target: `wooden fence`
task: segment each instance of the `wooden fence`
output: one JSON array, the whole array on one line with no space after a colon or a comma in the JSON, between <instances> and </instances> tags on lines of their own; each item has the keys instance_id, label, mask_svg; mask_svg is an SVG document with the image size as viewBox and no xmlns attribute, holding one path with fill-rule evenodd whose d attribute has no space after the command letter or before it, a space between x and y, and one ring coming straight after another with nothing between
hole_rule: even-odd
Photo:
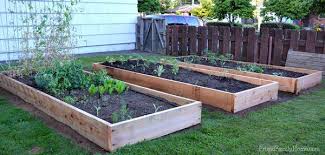
<instances>
[{"instance_id":1,"label":"wooden fence","mask_svg":"<svg viewBox=\"0 0 325 155\"><path fill-rule=\"evenodd\" d=\"M242 61L255 62L266 64L280 65L284 65L286 60L287 54L290 48L294 50L315 53L325 53L325 31L319 32L303 30L300 31L292 30L272 29L264 28L257 34L254 28L241 28L219 27L212 26L206 27L178 26L167 26L166 35L166 55L183 56L192 54L199 55L203 55L204 52L208 50L212 52L219 52L223 54L230 53L234 55L234 59Z\"/></svg>"}]
</instances>

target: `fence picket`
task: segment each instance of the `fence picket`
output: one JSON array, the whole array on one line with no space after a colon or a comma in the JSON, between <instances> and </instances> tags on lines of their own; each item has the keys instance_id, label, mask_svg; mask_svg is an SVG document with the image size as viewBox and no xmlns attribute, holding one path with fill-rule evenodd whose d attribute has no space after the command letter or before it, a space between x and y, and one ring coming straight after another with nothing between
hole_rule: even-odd
<instances>
[{"instance_id":1,"label":"fence picket","mask_svg":"<svg viewBox=\"0 0 325 155\"><path fill-rule=\"evenodd\" d=\"M289 48L296 50L311 52L324 53L325 55L325 32L318 32L302 30L302 31L291 30L273 29L262 28L259 35L256 33L254 28L243 28L217 27L213 26L209 27L179 26L168 26L166 34L166 54L178 56L191 54L200 55L207 49L213 52L230 53L234 54L234 59L241 61L257 62L265 64L270 62L275 65L283 65Z\"/></svg>"}]
</instances>

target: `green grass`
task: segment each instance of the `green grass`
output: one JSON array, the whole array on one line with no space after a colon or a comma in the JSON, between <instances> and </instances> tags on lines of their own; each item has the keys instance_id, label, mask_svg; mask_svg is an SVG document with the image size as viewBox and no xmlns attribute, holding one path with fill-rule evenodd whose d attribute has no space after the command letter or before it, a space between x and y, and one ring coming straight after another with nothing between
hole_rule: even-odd
<instances>
[{"instance_id":1,"label":"green grass","mask_svg":"<svg viewBox=\"0 0 325 155\"><path fill-rule=\"evenodd\" d=\"M169 135L164 137L130 146L127 146L114 152L113 154L268 154L268 152L259 152L259 148L268 147L290 148L295 147L302 148L300 147L316 148L323 152L325 149L325 86L320 90L306 95L300 96L293 100L256 111L250 113L244 117L226 114L222 112L207 109L203 107L202 123L200 126ZM33 146L38 146L44 149L44 154L87 154L87 151L79 148L77 144L71 144L70 140L64 138L45 126L42 122L37 120L29 114L18 109L3 99L0 99L0 154L22 154L27 153ZM88 57L79 59L84 63L90 63L104 60L104 57ZM321 152L301 152L290 152L293 154L321 154ZM285 152L270 152L274 154Z\"/></svg>"},{"instance_id":2,"label":"green grass","mask_svg":"<svg viewBox=\"0 0 325 155\"><path fill-rule=\"evenodd\" d=\"M89 154L86 152L77 145L72 143L71 140L65 138L60 135L53 130L45 126L41 121L36 119L27 112L24 111L15 107L7 101L7 100L0 96L0 154L2 155L29 154L32 149L37 147L41 149L40 153L45 154Z\"/></svg>"}]
</instances>

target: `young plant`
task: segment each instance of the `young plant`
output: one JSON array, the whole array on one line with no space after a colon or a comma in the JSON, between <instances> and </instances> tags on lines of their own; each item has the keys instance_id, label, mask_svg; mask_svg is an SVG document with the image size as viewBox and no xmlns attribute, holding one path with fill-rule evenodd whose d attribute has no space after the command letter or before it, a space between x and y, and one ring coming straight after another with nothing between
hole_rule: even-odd
<instances>
[{"instance_id":1,"label":"young plant","mask_svg":"<svg viewBox=\"0 0 325 155\"><path fill-rule=\"evenodd\" d=\"M100 106L94 106L94 107L96 110L96 116L99 117L99 115L101 108Z\"/></svg>"},{"instance_id":2,"label":"young plant","mask_svg":"<svg viewBox=\"0 0 325 155\"><path fill-rule=\"evenodd\" d=\"M279 76L283 76L283 73L281 72L275 72L273 73L272 74L272 75Z\"/></svg>"},{"instance_id":3,"label":"young plant","mask_svg":"<svg viewBox=\"0 0 325 155\"><path fill-rule=\"evenodd\" d=\"M109 94L112 95L114 91L115 87L114 86L114 79L107 79L104 83L104 87L106 91L108 91Z\"/></svg>"},{"instance_id":4,"label":"young plant","mask_svg":"<svg viewBox=\"0 0 325 155\"><path fill-rule=\"evenodd\" d=\"M127 88L127 85L122 81L116 80L115 85L115 90L116 90L118 94L122 94Z\"/></svg>"},{"instance_id":5,"label":"young plant","mask_svg":"<svg viewBox=\"0 0 325 155\"><path fill-rule=\"evenodd\" d=\"M122 100L121 102L121 106L119 110L119 111L114 112L111 117L113 123L118 123L116 122L124 121L129 119L133 119L132 118L126 103Z\"/></svg>"},{"instance_id":6,"label":"young plant","mask_svg":"<svg viewBox=\"0 0 325 155\"><path fill-rule=\"evenodd\" d=\"M99 85L98 90L100 97L102 97L106 91L105 87L104 86L100 86Z\"/></svg>"},{"instance_id":7,"label":"young plant","mask_svg":"<svg viewBox=\"0 0 325 155\"><path fill-rule=\"evenodd\" d=\"M89 87L88 91L91 96L94 96L98 91L98 87L97 87L93 84Z\"/></svg>"},{"instance_id":8,"label":"young plant","mask_svg":"<svg viewBox=\"0 0 325 155\"><path fill-rule=\"evenodd\" d=\"M65 96L63 100L65 100L63 101L70 104L74 104L76 101L74 97L70 96Z\"/></svg>"},{"instance_id":9,"label":"young plant","mask_svg":"<svg viewBox=\"0 0 325 155\"><path fill-rule=\"evenodd\" d=\"M164 72L165 70L163 65L159 65L154 71L155 75L156 73L158 77L162 77L161 76Z\"/></svg>"},{"instance_id":10,"label":"young plant","mask_svg":"<svg viewBox=\"0 0 325 155\"><path fill-rule=\"evenodd\" d=\"M250 64L248 65L247 66L247 70L250 72L263 73L264 71L265 70L261 67L255 64Z\"/></svg>"},{"instance_id":11,"label":"young plant","mask_svg":"<svg viewBox=\"0 0 325 155\"><path fill-rule=\"evenodd\" d=\"M153 104L155 111L155 113L159 111L160 108L162 108L162 106L158 106L158 107L154 104Z\"/></svg>"},{"instance_id":12,"label":"young plant","mask_svg":"<svg viewBox=\"0 0 325 155\"><path fill-rule=\"evenodd\" d=\"M177 75L179 71L179 65L176 63L174 63L172 67L172 73L175 75Z\"/></svg>"}]
</instances>

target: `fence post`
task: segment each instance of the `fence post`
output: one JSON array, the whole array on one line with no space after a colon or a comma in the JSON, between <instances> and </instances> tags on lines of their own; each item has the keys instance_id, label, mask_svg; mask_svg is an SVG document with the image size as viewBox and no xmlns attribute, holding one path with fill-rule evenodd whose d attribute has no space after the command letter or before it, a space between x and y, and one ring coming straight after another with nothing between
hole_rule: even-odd
<instances>
[{"instance_id":1,"label":"fence post","mask_svg":"<svg viewBox=\"0 0 325 155\"><path fill-rule=\"evenodd\" d=\"M230 53L229 49L230 50L229 46L230 44L230 27L221 27L223 30L223 40L222 44L223 42L222 49L222 54Z\"/></svg>"},{"instance_id":2,"label":"fence post","mask_svg":"<svg viewBox=\"0 0 325 155\"><path fill-rule=\"evenodd\" d=\"M192 56L192 54L197 54L197 35L198 37L197 31L197 27L193 26L189 26L188 28L189 44L189 52Z\"/></svg>"},{"instance_id":3,"label":"fence post","mask_svg":"<svg viewBox=\"0 0 325 155\"><path fill-rule=\"evenodd\" d=\"M275 29L274 32L275 32L274 37L274 46L272 62L273 65L281 65L282 56L283 46L283 30L281 29Z\"/></svg>"},{"instance_id":4,"label":"fence post","mask_svg":"<svg viewBox=\"0 0 325 155\"><path fill-rule=\"evenodd\" d=\"M256 62L257 60L257 54L255 49L256 47L256 42L257 37L255 33L255 28L248 28L248 38L247 42L248 40L247 49L247 61L252 62Z\"/></svg>"},{"instance_id":5,"label":"fence post","mask_svg":"<svg viewBox=\"0 0 325 155\"><path fill-rule=\"evenodd\" d=\"M299 35L299 31L294 30L290 30L290 49L292 49L296 51L297 49L298 51L298 43Z\"/></svg>"},{"instance_id":6,"label":"fence post","mask_svg":"<svg viewBox=\"0 0 325 155\"><path fill-rule=\"evenodd\" d=\"M196 54L200 55L204 55L203 54L207 48L207 27L203 26L204 27L199 27L198 30L199 37L198 40L198 53Z\"/></svg>"},{"instance_id":7,"label":"fence post","mask_svg":"<svg viewBox=\"0 0 325 155\"><path fill-rule=\"evenodd\" d=\"M174 56L178 56L179 50L178 46L179 47L178 43L179 39L178 34L178 26L173 26L172 33L172 42L171 40L172 44L172 55Z\"/></svg>"},{"instance_id":8,"label":"fence post","mask_svg":"<svg viewBox=\"0 0 325 155\"><path fill-rule=\"evenodd\" d=\"M259 63L266 64L267 64L268 60L269 46L269 29L267 28L262 28L260 33L261 33L260 45L259 62Z\"/></svg>"},{"instance_id":9,"label":"fence post","mask_svg":"<svg viewBox=\"0 0 325 155\"><path fill-rule=\"evenodd\" d=\"M306 52L311 52L311 53L315 52L316 40L316 32L314 31L307 31L306 46Z\"/></svg>"},{"instance_id":10,"label":"fence post","mask_svg":"<svg viewBox=\"0 0 325 155\"><path fill-rule=\"evenodd\" d=\"M213 52L215 53L217 52L218 40L218 27L214 26L209 26L208 29L208 49Z\"/></svg>"},{"instance_id":11,"label":"fence post","mask_svg":"<svg viewBox=\"0 0 325 155\"><path fill-rule=\"evenodd\" d=\"M181 55L186 56L184 55L188 55L188 50L187 45L188 47L188 41L187 32L188 26L181 26L179 27L180 29L180 42L179 46L180 44L179 50L180 48Z\"/></svg>"},{"instance_id":12,"label":"fence post","mask_svg":"<svg viewBox=\"0 0 325 155\"><path fill-rule=\"evenodd\" d=\"M236 60L240 60L241 56L241 52L243 44L242 45L243 39L243 33L242 28L238 27L236 27L235 30L235 42L234 55L234 59Z\"/></svg>"}]
</instances>

